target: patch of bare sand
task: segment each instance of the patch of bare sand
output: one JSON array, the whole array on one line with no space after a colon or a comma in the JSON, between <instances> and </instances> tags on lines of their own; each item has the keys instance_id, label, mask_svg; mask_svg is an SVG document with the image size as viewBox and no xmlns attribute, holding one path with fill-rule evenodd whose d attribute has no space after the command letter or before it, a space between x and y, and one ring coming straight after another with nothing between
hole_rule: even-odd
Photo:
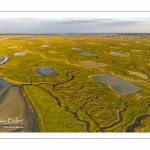
<instances>
[{"instance_id":1,"label":"patch of bare sand","mask_svg":"<svg viewBox=\"0 0 150 150\"><path fill-rule=\"evenodd\" d=\"M143 52L143 50L129 50L132 52Z\"/></svg>"},{"instance_id":2,"label":"patch of bare sand","mask_svg":"<svg viewBox=\"0 0 150 150\"><path fill-rule=\"evenodd\" d=\"M140 80L141 79L135 80L135 79L123 76L120 75L113 72L110 72L109 74L122 79L126 80L130 82L137 83L147 84L147 85L150 89L150 85L148 84L146 83L148 82L142 79ZM144 88L144 90L145 90L145 89Z\"/></svg>"},{"instance_id":3,"label":"patch of bare sand","mask_svg":"<svg viewBox=\"0 0 150 150\"><path fill-rule=\"evenodd\" d=\"M86 66L94 68L107 67L109 65L102 63L98 63L91 61L84 61L80 62L80 63Z\"/></svg>"},{"instance_id":4,"label":"patch of bare sand","mask_svg":"<svg viewBox=\"0 0 150 150\"><path fill-rule=\"evenodd\" d=\"M3 61L5 57L0 56L0 62L2 62Z\"/></svg>"},{"instance_id":5,"label":"patch of bare sand","mask_svg":"<svg viewBox=\"0 0 150 150\"><path fill-rule=\"evenodd\" d=\"M148 77L147 76L143 74L138 72L134 72L129 70L126 71L132 75L135 75L144 79L148 79Z\"/></svg>"},{"instance_id":6,"label":"patch of bare sand","mask_svg":"<svg viewBox=\"0 0 150 150\"><path fill-rule=\"evenodd\" d=\"M0 65L4 64L5 63L9 60L9 58L5 56L4 58L4 56L0 56Z\"/></svg>"},{"instance_id":7,"label":"patch of bare sand","mask_svg":"<svg viewBox=\"0 0 150 150\"><path fill-rule=\"evenodd\" d=\"M57 54L61 52L55 51L49 51L50 54Z\"/></svg>"},{"instance_id":8,"label":"patch of bare sand","mask_svg":"<svg viewBox=\"0 0 150 150\"><path fill-rule=\"evenodd\" d=\"M32 132L33 126L32 116L23 96L22 95L22 90L21 86L16 85L12 84L9 83L7 86L0 86L3 87L0 91L0 132ZM5 81L1 79L0 83L1 85L1 81Z\"/></svg>"},{"instance_id":9,"label":"patch of bare sand","mask_svg":"<svg viewBox=\"0 0 150 150\"><path fill-rule=\"evenodd\" d=\"M117 48L117 49L122 47L115 47L111 46L111 47L108 48Z\"/></svg>"}]
</instances>

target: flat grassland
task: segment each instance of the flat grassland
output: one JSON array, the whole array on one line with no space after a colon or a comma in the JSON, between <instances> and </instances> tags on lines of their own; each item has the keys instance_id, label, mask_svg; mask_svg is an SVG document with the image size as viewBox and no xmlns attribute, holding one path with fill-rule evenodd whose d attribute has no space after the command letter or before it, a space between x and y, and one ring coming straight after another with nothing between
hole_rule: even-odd
<instances>
[{"instance_id":1,"label":"flat grassland","mask_svg":"<svg viewBox=\"0 0 150 150\"><path fill-rule=\"evenodd\" d=\"M0 66L0 74L3 78L5 80L14 84L23 85L24 91L23 93L26 98L29 105L34 111L36 115L38 123L38 130L41 132L150 132L149 119L150 121L150 86L149 82L150 74L150 45L150 36L146 35L120 35L112 37L90 36L56 36L24 35L1 35L0 38L8 38L8 39L0 42L0 56L6 56L10 58L8 62ZM98 74L109 74L133 83L143 89L141 92L127 96L119 96L109 87L94 80L90 77ZM42 67L51 67L60 74L55 76L43 77L36 73L35 70ZM92 67L80 63L84 61L93 62L102 64L106 64L106 66L100 67ZM111 55L111 52L119 52L127 55L125 56L117 56ZM96 56L85 56L81 54L83 52L89 52L98 55ZM18 52L29 52L24 56L14 56ZM81 50L72 50L72 48L81 48ZM18 46L18 48L8 48L12 46ZM40 47L43 45L49 45L49 47ZM33 42L32 45L28 43Z\"/></svg>"}]
</instances>

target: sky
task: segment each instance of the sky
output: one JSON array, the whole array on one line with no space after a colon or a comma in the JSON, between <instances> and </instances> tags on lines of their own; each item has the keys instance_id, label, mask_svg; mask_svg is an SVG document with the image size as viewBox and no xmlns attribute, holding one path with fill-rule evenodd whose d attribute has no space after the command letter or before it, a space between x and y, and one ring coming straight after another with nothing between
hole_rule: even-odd
<instances>
[{"instance_id":1,"label":"sky","mask_svg":"<svg viewBox=\"0 0 150 150\"><path fill-rule=\"evenodd\" d=\"M137 12L103 12L0 12L0 34L57 34L80 33L150 33L150 12L143 13Z\"/></svg>"},{"instance_id":2,"label":"sky","mask_svg":"<svg viewBox=\"0 0 150 150\"><path fill-rule=\"evenodd\" d=\"M42 14L40 17L36 16L36 17L31 15L30 17L26 16L24 17L20 15L18 16L20 17L11 17L1 18L0 16L0 34L30 34L58 34L79 33L150 33L150 18L144 17L137 17L139 18L133 17L121 17L123 18L117 17L100 17L96 16L86 17L82 16L78 17L73 16L73 17L69 16L57 17L51 17L51 16L42 18Z\"/></svg>"},{"instance_id":3,"label":"sky","mask_svg":"<svg viewBox=\"0 0 150 150\"><path fill-rule=\"evenodd\" d=\"M60 12L18 12L0 12L0 34L34 34L58 34L79 33L150 33L150 16L147 12L147 15L141 14L140 15L136 14L119 13L103 13L97 12L93 13L87 12L73 12Z\"/></svg>"}]
</instances>

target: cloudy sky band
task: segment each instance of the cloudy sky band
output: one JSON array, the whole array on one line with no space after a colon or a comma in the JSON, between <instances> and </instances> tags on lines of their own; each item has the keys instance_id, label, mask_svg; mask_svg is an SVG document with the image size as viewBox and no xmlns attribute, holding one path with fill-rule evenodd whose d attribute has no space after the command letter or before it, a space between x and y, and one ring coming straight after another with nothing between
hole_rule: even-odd
<instances>
[{"instance_id":1,"label":"cloudy sky band","mask_svg":"<svg viewBox=\"0 0 150 150\"><path fill-rule=\"evenodd\" d=\"M136 33L150 33L150 12L0 12L0 34L5 34L5 33L9 34L13 33L14 34L21 34L19 33L28 34L54 34L76 33L108 33L129 33L127 32Z\"/></svg>"}]
</instances>

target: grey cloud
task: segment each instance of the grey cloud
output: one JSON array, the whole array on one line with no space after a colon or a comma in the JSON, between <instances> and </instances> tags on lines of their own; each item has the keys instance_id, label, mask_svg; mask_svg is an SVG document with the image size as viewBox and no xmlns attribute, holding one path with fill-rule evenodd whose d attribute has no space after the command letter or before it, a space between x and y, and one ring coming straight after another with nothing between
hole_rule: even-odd
<instances>
[{"instance_id":1,"label":"grey cloud","mask_svg":"<svg viewBox=\"0 0 150 150\"><path fill-rule=\"evenodd\" d=\"M61 33L59 34L66 33L90 33L95 32L93 33L116 32L142 32L150 32L149 25L150 27L150 21L133 20L127 21L127 20L107 19L67 19L56 20L46 19L41 19L29 18L31 19L26 18L23 18L19 19L7 19L0 20L0 33L16 33L35 34L40 34L57 33L55 34Z\"/></svg>"}]
</instances>

